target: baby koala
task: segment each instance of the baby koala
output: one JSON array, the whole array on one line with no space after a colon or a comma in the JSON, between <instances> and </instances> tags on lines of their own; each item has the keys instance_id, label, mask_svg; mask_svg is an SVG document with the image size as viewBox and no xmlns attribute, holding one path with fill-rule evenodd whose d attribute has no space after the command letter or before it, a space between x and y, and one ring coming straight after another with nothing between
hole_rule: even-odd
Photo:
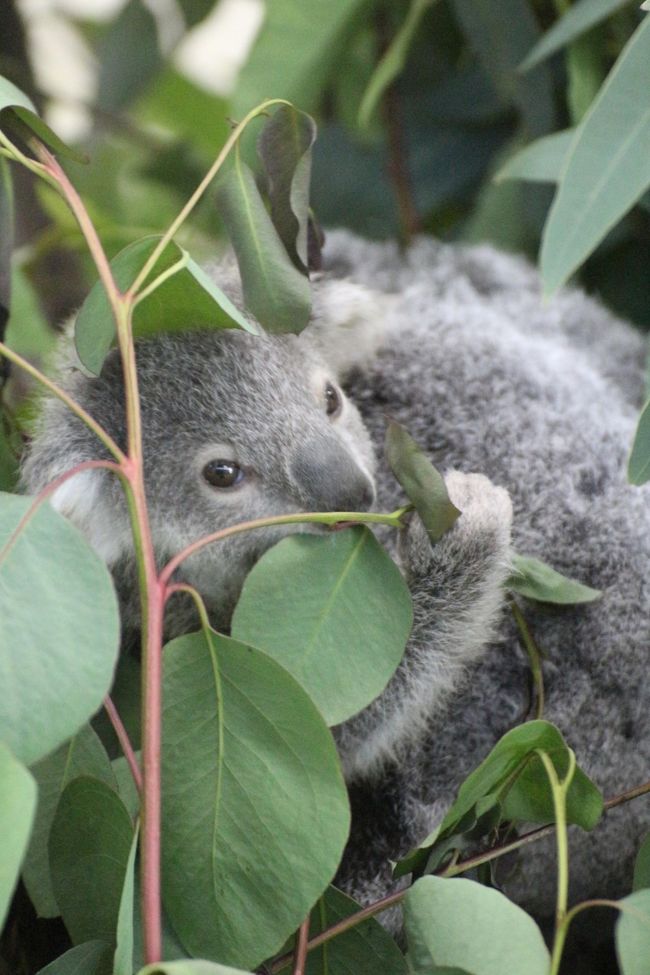
<instances>
[{"instance_id":1,"label":"baby koala","mask_svg":"<svg viewBox=\"0 0 650 975\"><path fill-rule=\"evenodd\" d=\"M487 248L461 249L421 239L402 258L391 244L371 244L340 231L328 239L325 276L314 284L314 321L302 335L256 337L239 332L192 333L148 339L136 349L143 418L145 479L158 564L201 535L249 519L298 511L394 509L406 500L380 456L387 416L403 423L445 475L449 494L463 515L434 546L415 515L394 550L412 592L416 619L399 669L375 702L335 730L353 807L353 830L337 883L366 902L391 888L390 863L423 839L448 807L460 782L507 730L527 715L530 673L512 624L503 612L514 511L514 546L605 592L599 604L551 613L532 608L527 615L544 654L548 719L559 725L584 768L608 795L648 779L650 696L645 679L648 651L650 515L643 493L626 485L624 469L642 391L643 341L580 292L570 291L543 306L536 274L525 263ZM113 572L120 598L127 643L140 623L132 545L121 489L112 474L95 470L81 473L57 490L52 503L82 529ZM576 835L572 862L572 898L628 892L631 857L648 816L643 800L610 814L594 839ZM234 536L189 558L178 575L201 591L215 627L226 630L246 573L267 548L299 526L284 526ZM24 485L32 493L83 460L107 456L94 437L59 401L47 398L23 471ZM87 378L71 360L61 366L60 383L125 447L123 388L117 356L110 354L99 378ZM516 898L539 914L552 913L554 874L546 848L530 856L512 888ZM197 627L193 609L180 599L171 604L167 636Z\"/></svg>"}]
</instances>

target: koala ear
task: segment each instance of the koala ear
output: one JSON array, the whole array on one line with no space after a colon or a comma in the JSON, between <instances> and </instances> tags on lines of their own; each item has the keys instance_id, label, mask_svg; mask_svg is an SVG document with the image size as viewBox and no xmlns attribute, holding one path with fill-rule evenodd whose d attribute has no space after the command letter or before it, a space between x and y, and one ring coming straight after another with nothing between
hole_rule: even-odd
<instances>
[{"instance_id":1,"label":"koala ear","mask_svg":"<svg viewBox=\"0 0 650 975\"><path fill-rule=\"evenodd\" d=\"M53 508L66 517L82 532L100 557L111 567L122 557L132 544L128 524L125 519L126 512L112 510L106 495L106 473L99 470L84 470L67 479L53 494L50 500Z\"/></svg>"},{"instance_id":2,"label":"koala ear","mask_svg":"<svg viewBox=\"0 0 650 975\"><path fill-rule=\"evenodd\" d=\"M378 292L351 281L322 277L313 279L313 306L312 321L299 338L301 342L309 343L331 367L339 378L344 378L347 373L368 363L384 343L389 321L397 304L397 296Z\"/></svg>"}]
</instances>

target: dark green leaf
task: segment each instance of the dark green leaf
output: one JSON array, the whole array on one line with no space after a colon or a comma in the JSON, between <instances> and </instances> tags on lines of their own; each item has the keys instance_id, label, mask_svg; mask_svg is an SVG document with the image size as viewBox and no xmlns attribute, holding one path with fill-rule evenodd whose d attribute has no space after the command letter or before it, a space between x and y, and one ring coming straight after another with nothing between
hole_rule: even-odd
<instances>
[{"instance_id":1,"label":"dark green leaf","mask_svg":"<svg viewBox=\"0 0 650 975\"><path fill-rule=\"evenodd\" d=\"M640 415L631 452L628 463L628 479L631 484L638 486L642 485L650 479L650 399L645 405Z\"/></svg>"},{"instance_id":2,"label":"dark green leaf","mask_svg":"<svg viewBox=\"0 0 650 975\"><path fill-rule=\"evenodd\" d=\"M498 891L467 879L447 879L436 877L426 877L417 881L407 893L404 903L405 922L412 975L433 975L439 966L458 967L475 975L548 975L550 956L541 933L532 918Z\"/></svg>"},{"instance_id":3,"label":"dark green leaf","mask_svg":"<svg viewBox=\"0 0 650 975\"><path fill-rule=\"evenodd\" d=\"M633 887L634 891L647 888L650 888L650 833L644 839L639 849L635 862L634 870Z\"/></svg>"},{"instance_id":4,"label":"dark green leaf","mask_svg":"<svg viewBox=\"0 0 650 975\"><path fill-rule=\"evenodd\" d=\"M545 227L541 253L541 270L546 292L551 293L562 285L650 186L650 109L646 95L650 87L650 18L645 17L621 54L589 111L579 126L569 151L565 169Z\"/></svg>"},{"instance_id":5,"label":"dark green leaf","mask_svg":"<svg viewBox=\"0 0 650 975\"><path fill-rule=\"evenodd\" d=\"M183 13L187 27L192 27L198 24L208 15L215 5L216 0L178 0L178 3Z\"/></svg>"},{"instance_id":6,"label":"dark green leaf","mask_svg":"<svg viewBox=\"0 0 650 975\"><path fill-rule=\"evenodd\" d=\"M326 80L336 68L342 43L358 16L368 4L368 0L328 0L327 4L319 0L275 0L266 6L265 21L244 67L240 73L232 104L232 114L239 119L266 97L284 97L306 110L315 106Z\"/></svg>"},{"instance_id":7,"label":"dark green leaf","mask_svg":"<svg viewBox=\"0 0 650 975\"><path fill-rule=\"evenodd\" d=\"M13 249L14 226L13 213L13 194L11 176L8 163L5 158L0 157L0 341L4 340L5 329L9 316L11 300L11 261ZM2 374L2 365L0 361L0 386Z\"/></svg>"},{"instance_id":8,"label":"dark green leaf","mask_svg":"<svg viewBox=\"0 0 650 975\"><path fill-rule=\"evenodd\" d=\"M316 124L310 116L290 106L278 106L274 114L264 127L258 141L258 151L267 175L272 221L294 265L305 274L308 265L307 232L309 213L309 193L311 169L311 148L316 138Z\"/></svg>"},{"instance_id":9,"label":"dark green leaf","mask_svg":"<svg viewBox=\"0 0 650 975\"><path fill-rule=\"evenodd\" d=\"M432 540L436 541L451 528L461 513L450 500L443 478L403 427L392 421L387 428L385 447L386 458L395 476L416 508Z\"/></svg>"},{"instance_id":10,"label":"dark green leaf","mask_svg":"<svg viewBox=\"0 0 650 975\"><path fill-rule=\"evenodd\" d=\"M123 885L132 844L134 828L128 812L115 792L103 782L83 775L70 782L62 794L51 829L49 847L52 884L56 900L72 941L76 943L97 939L114 944Z\"/></svg>"},{"instance_id":11,"label":"dark green leaf","mask_svg":"<svg viewBox=\"0 0 650 975\"><path fill-rule=\"evenodd\" d=\"M368 704L381 692L399 664L412 624L411 598L399 570L368 528L357 527L322 535L291 535L266 552L248 575L232 621L233 637L259 647L284 666L309 693L329 724L338 724Z\"/></svg>"},{"instance_id":12,"label":"dark green leaf","mask_svg":"<svg viewBox=\"0 0 650 975\"><path fill-rule=\"evenodd\" d=\"M0 929L2 928L18 877L22 861L28 842L36 808L37 794L36 784L30 774L14 757L6 746L0 742Z\"/></svg>"},{"instance_id":13,"label":"dark green leaf","mask_svg":"<svg viewBox=\"0 0 650 975\"><path fill-rule=\"evenodd\" d=\"M27 518L33 499L0 493L0 686L4 689L0 701L0 735L26 764L33 764L76 733L101 704L110 687L119 647L119 616L116 596L107 567L76 528L46 503Z\"/></svg>"},{"instance_id":14,"label":"dark green leaf","mask_svg":"<svg viewBox=\"0 0 650 975\"><path fill-rule=\"evenodd\" d=\"M635 892L619 901L620 912L615 931L617 955L622 975L647 975L650 955L650 889L643 889Z\"/></svg>"},{"instance_id":15,"label":"dark green leaf","mask_svg":"<svg viewBox=\"0 0 650 975\"><path fill-rule=\"evenodd\" d=\"M25 272L18 266L14 266L11 285L11 311L7 327L5 342L11 349L40 366L44 364L56 344L56 333L49 325L43 313L36 293Z\"/></svg>"},{"instance_id":16,"label":"dark green leaf","mask_svg":"<svg viewBox=\"0 0 650 975\"><path fill-rule=\"evenodd\" d=\"M68 146L40 119L32 102L23 92L7 79L0 75L0 123L6 120L6 115L13 115L26 126L43 142L56 152L80 162L86 161L86 157Z\"/></svg>"},{"instance_id":17,"label":"dark green leaf","mask_svg":"<svg viewBox=\"0 0 650 975\"><path fill-rule=\"evenodd\" d=\"M602 592L563 575L542 561L532 557L513 554L512 559L512 573L506 582L506 588L524 597L541 602L563 605L573 605L592 602L602 597Z\"/></svg>"},{"instance_id":18,"label":"dark green leaf","mask_svg":"<svg viewBox=\"0 0 650 975\"><path fill-rule=\"evenodd\" d=\"M107 971L106 965L111 956L111 946L105 942L94 940L74 947L39 971L37 975L104 975Z\"/></svg>"},{"instance_id":19,"label":"dark green leaf","mask_svg":"<svg viewBox=\"0 0 650 975\"><path fill-rule=\"evenodd\" d=\"M116 783L108 757L96 734L90 726L86 725L70 740L31 768L37 783L39 792L38 808L28 852L23 867L23 879L32 903L40 917L55 917L60 913L51 887L48 847L50 829L61 794L68 783L80 775L90 775L115 789Z\"/></svg>"},{"instance_id":20,"label":"dark green leaf","mask_svg":"<svg viewBox=\"0 0 650 975\"><path fill-rule=\"evenodd\" d=\"M15 437L9 419L5 414L1 405L0 407L0 492L14 492L17 487L19 476L19 468L18 459L20 452L20 446L19 438Z\"/></svg>"},{"instance_id":21,"label":"dark green leaf","mask_svg":"<svg viewBox=\"0 0 650 975\"><path fill-rule=\"evenodd\" d=\"M209 639L202 632L176 639L165 648L163 743L163 899L172 925L186 949L195 956L219 956L224 963L254 967L281 948L330 881L339 862L350 822L347 797L333 740L313 703L289 674L262 652L210 632Z\"/></svg>"},{"instance_id":22,"label":"dark green leaf","mask_svg":"<svg viewBox=\"0 0 650 975\"><path fill-rule=\"evenodd\" d=\"M133 318L133 331L136 339L163 332L173 332L210 328L240 328L256 333L256 327L240 313L228 298L198 265L176 243L170 242L145 282L144 288L157 277L179 262L183 262L179 269L136 306ZM80 360L93 374L99 374L104 358L115 341L115 323L103 285L98 281L85 300L76 320L75 343ZM160 236L144 238L129 245L117 255L111 263L112 272L118 286L124 290L132 284L140 270L159 242Z\"/></svg>"},{"instance_id":23,"label":"dark green leaf","mask_svg":"<svg viewBox=\"0 0 650 975\"><path fill-rule=\"evenodd\" d=\"M157 21L141 0L128 0L102 39L99 49L98 107L107 112L115 112L131 102L161 67L162 59L158 46Z\"/></svg>"},{"instance_id":24,"label":"dark green leaf","mask_svg":"<svg viewBox=\"0 0 650 975\"><path fill-rule=\"evenodd\" d=\"M555 821L555 812L547 774L539 757L533 754L504 798L502 805L503 818L511 821L531 823L546 823ZM599 791L581 769L576 767L567 796L567 819L570 824L576 824L587 830L593 829L600 820L603 810L603 798ZM566 761L562 752L553 752L551 756L558 772L562 776L566 774Z\"/></svg>"},{"instance_id":25,"label":"dark green leaf","mask_svg":"<svg viewBox=\"0 0 650 975\"><path fill-rule=\"evenodd\" d=\"M229 168L218 180L216 192L217 204L238 260L245 302L250 311L268 332L300 332L308 324L311 308L311 293L308 279L292 264L262 200L252 173L237 153Z\"/></svg>"},{"instance_id":26,"label":"dark green leaf","mask_svg":"<svg viewBox=\"0 0 650 975\"><path fill-rule=\"evenodd\" d=\"M577 0L541 38L526 57L520 66L520 70L525 72L570 43L606 18L630 3L630 0Z\"/></svg>"},{"instance_id":27,"label":"dark green leaf","mask_svg":"<svg viewBox=\"0 0 650 975\"><path fill-rule=\"evenodd\" d=\"M122 754L111 762L112 771L117 784L117 791L132 819L135 820L139 814L140 810L140 796L132 775L131 769L125 757ZM136 752L136 760L141 761L141 757L140 752Z\"/></svg>"},{"instance_id":28,"label":"dark green leaf","mask_svg":"<svg viewBox=\"0 0 650 975\"><path fill-rule=\"evenodd\" d=\"M158 128L163 127L176 137L180 137L205 151L213 158L231 133L227 120L227 106L224 100L199 88L181 74L167 66L143 93L132 110L139 121Z\"/></svg>"},{"instance_id":29,"label":"dark green leaf","mask_svg":"<svg viewBox=\"0 0 650 975\"><path fill-rule=\"evenodd\" d=\"M116 935L116 946L113 964L113 975L132 975L134 968L134 878L136 855L138 843L139 829L136 825L126 866L118 913Z\"/></svg>"},{"instance_id":30,"label":"dark green leaf","mask_svg":"<svg viewBox=\"0 0 650 975\"><path fill-rule=\"evenodd\" d=\"M568 150L575 133L571 128L541 138L523 148L512 157L500 168L495 177L497 183L510 179L543 182L555 182L559 180Z\"/></svg>"}]
</instances>

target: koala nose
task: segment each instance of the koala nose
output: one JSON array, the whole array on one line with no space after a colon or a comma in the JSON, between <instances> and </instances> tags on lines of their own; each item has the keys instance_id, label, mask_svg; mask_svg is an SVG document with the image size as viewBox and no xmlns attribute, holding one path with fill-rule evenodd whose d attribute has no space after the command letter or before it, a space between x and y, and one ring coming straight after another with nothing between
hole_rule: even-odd
<instances>
[{"instance_id":1,"label":"koala nose","mask_svg":"<svg viewBox=\"0 0 650 975\"><path fill-rule=\"evenodd\" d=\"M301 500L312 511L345 511L366 510L373 505L375 497L374 485L371 480L344 449L310 447L302 449L291 465L291 472Z\"/></svg>"}]
</instances>

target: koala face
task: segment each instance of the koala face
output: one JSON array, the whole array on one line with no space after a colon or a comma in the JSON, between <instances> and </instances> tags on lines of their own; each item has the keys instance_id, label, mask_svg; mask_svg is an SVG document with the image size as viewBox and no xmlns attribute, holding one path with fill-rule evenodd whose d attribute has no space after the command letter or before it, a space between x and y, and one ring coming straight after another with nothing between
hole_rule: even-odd
<instances>
[{"instance_id":1,"label":"koala face","mask_svg":"<svg viewBox=\"0 0 650 975\"><path fill-rule=\"evenodd\" d=\"M164 336L141 342L136 351L141 400L145 481L155 550L161 564L190 542L238 522L294 512L366 510L374 501L374 459L369 437L355 407L346 399L333 374L307 338L291 336L261 337L232 331ZM115 572L119 586L120 566L131 560L130 530L120 485L112 475L92 470L70 480L52 497L55 506L78 524ZM305 526L285 526L243 534L206 548L185 562L180 575L200 590L214 616L223 619L234 605L247 571L263 551L289 531L305 530ZM72 465L102 455L96 441L60 404L49 401L24 469L24 483L33 492ZM75 370L64 384L91 414L124 446L124 402L120 363L116 354L110 355L98 379L85 378ZM51 452L58 441L55 461Z\"/></svg>"}]
</instances>

